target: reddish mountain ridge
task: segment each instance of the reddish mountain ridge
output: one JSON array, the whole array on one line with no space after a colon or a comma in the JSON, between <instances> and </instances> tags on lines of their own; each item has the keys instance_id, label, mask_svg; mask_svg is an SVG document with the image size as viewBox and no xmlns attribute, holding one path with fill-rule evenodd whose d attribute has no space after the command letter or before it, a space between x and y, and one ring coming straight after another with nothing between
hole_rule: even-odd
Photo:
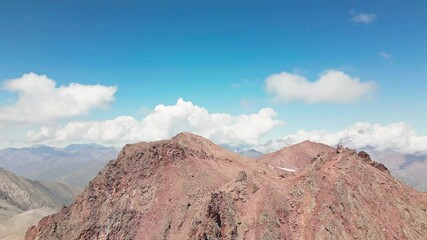
<instances>
[{"instance_id":1,"label":"reddish mountain ridge","mask_svg":"<svg viewBox=\"0 0 427 240\"><path fill-rule=\"evenodd\" d=\"M336 149L308 142L293 148L308 152L295 155L305 155L304 164L292 166L283 160L283 154L274 154L255 160L243 157L230 152L201 137L183 132L170 140L147 143L143 142L125 146L116 160L110 162L90 184L71 206L62 209L59 213L46 217L27 231L26 239L210 239L423 239L427 234L427 194L418 192L391 177L387 169L373 161L364 153L358 154L353 150L341 148ZM294 172L280 168L296 167ZM315 151L304 145L317 146ZM294 158L289 155L288 161L292 162ZM276 162L281 166L272 166Z\"/></svg>"},{"instance_id":2,"label":"reddish mountain ridge","mask_svg":"<svg viewBox=\"0 0 427 240\"><path fill-rule=\"evenodd\" d=\"M286 147L285 147L278 151L271 153L266 154L260 157L259 160L271 166L278 168L284 168L295 171L300 170L304 168L311 163L313 158L320 153L326 153L335 151L335 148L329 146L324 144L311 142L309 141L304 141L304 142Z\"/></svg>"}]
</instances>

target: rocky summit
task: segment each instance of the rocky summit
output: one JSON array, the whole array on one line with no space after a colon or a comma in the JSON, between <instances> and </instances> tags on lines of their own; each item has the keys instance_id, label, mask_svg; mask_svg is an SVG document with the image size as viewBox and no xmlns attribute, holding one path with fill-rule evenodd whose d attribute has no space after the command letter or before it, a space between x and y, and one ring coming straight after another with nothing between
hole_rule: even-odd
<instances>
[{"instance_id":1,"label":"rocky summit","mask_svg":"<svg viewBox=\"0 0 427 240\"><path fill-rule=\"evenodd\" d=\"M199 136L187 133L182 133L171 139L154 142L142 142L125 146L116 160L110 162L76 199L72 205L64 208L58 213L46 217L27 231L26 239L196 239L424 239L427 234L427 194L418 192L393 178L384 166L375 162L366 154L342 147L334 148L324 145L308 142L285 148L275 153L265 155L255 160L232 153Z\"/></svg>"}]
</instances>

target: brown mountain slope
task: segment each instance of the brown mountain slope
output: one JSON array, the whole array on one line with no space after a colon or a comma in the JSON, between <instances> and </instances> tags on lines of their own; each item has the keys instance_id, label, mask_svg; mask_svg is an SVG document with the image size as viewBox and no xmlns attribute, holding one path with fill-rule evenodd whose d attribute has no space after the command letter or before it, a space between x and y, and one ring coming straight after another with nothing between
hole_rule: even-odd
<instances>
[{"instance_id":1,"label":"brown mountain slope","mask_svg":"<svg viewBox=\"0 0 427 240\"><path fill-rule=\"evenodd\" d=\"M324 144L311 142L312 141L305 141L300 143L282 148L281 150L271 153L266 154L258 158L259 161L269 165L276 168L285 168L290 171L294 170L296 171L300 170L304 168L311 163L312 159L318 154L324 152L332 152L335 150L334 148Z\"/></svg>"},{"instance_id":2,"label":"brown mountain slope","mask_svg":"<svg viewBox=\"0 0 427 240\"><path fill-rule=\"evenodd\" d=\"M251 239L419 239L427 235L427 194L417 192L392 178L387 170L369 159L367 155L357 155L355 151L341 148L321 153L299 171L293 173L280 169L270 167L266 164L233 154L200 137L185 132L170 140L151 143L141 143L125 146L117 160L110 162L105 168L89 185L70 207L65 208L59 213L46 217L27 231L26 239Z\"/></svg>"}]
</instances>

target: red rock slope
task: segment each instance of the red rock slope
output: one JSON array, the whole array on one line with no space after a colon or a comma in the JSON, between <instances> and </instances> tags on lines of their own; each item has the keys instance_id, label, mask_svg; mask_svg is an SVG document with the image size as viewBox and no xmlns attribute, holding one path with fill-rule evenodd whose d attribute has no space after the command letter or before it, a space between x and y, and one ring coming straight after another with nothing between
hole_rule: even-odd
<instances>
[{"instance_id":1,"label":"red rock slope","mask_svg":"<svg viewBox=\"0 0 427 240\"><path fill-rule=\"evenodd\" d=\"M26 239L235 239L423 239L427 234L427 195L416 191L392 178L387 171L364 155L358 156L355 151L341 148L322 152L298 171L292 172L270 167L261 160L256 161L233 154L200 137L184 132L169 140L150 143L139 143L125 146L117 160L110 162L77 199L75 203L56 214L46 217L27 231Z\"/></svg>"},{"instance_id":2,"label":"red rock slope","mask_svg":"<svg viewBox=\"0 0 427 240\"><path fill-rule=\"evenodd\" d=\"M320 153L334 152L334 148L324 144L311 142L312 141L305 141L300 143L286 147L285 147L278 151L271 153L266 154L260 157L258 160L276 168L284 168L292 170L298 171L304 168L311 163L312 159Z\"/></svg>"}]
</instances>

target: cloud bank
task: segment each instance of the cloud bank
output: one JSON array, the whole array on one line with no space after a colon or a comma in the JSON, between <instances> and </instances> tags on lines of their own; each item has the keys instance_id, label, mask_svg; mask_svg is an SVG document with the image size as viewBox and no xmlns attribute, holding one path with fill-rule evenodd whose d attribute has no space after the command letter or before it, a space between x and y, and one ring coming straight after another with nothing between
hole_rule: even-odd
<instances>
[{"instance_id":1,"label":"cloud bank","mask_svg":"<svg viewBox=\"0 0 427 240\"><path fill-rule=\"evenodd\" d=\"M1 89L11 92L18 93L18 97L17 101L11 104L6 104L0 105L0 123L16 123L39 122L75 116L88 113L92 109L108 107L114 100L114 95L117 90L116 86L88 85L83 85L76 83L72 83L67 86L56 87L56 82L45 75L38 75L34 73L27 73L20 78L4 81Z\"/></svg>"},{"instance_id":2,"label":"cloud bank","mask_svg":"<svg viewBox=\"0 0 427 240\"><path fill-rule=\"evenodd\" d=\"M309 103L318 103L322 102L327 103L347 103L356 101L375 90L376 86L375 82L361 82L359 78L355 77L353 78L341 71L335 70L329 70L322 73L317 81L311 82L299 74L294 74L286 72L271 75L266 79L265 86L267 93L273 96L278 101L282 102L301 101Z\"/></svg>"},{"instance_id":3,"label":"cloud bank","mask_svg":"<svg viewBox=\"0 0 427 240\"><path fill-rule=\"evenodd\" d=\"M401 122L393 123L384 125L380 124L373 124L366 122L359 122L352 126L341 131L335 132L329 132L325 130L318 130L314 131L300 130L295 134L289 135L279 140L267 142L267 143L258 147L256 149L266 152L274 151L286 146L298 143L307 140L318 142L333 146L340 144L349 147L358 149L365 148L373 148L378 151L389 150L410 154L427 154L427 136L419 135L409 126L405 123Z\"/></svg>"},{"instance_id":4,"label":"cloud bank","mask_svg":"<svg viewBox=\"0 0 427 240\"><path fill-rule=\"evenodd\" d=\"M180 132L185 131L191 132L206 137L220 144L243 145L250 145L259 144L260 137L270 131L274 128L281 125L282 121L274 119L277 114L271 108L262 108L258 113L246 115L232 115L221 113L209 113L207 109L195 105L180 98L175 105L168 106L162 105L156 106L153 111L140 121L130 116L120 116L111 120L102 121L70 122L64 126L56 127L43 127L38 131L30 131L27 135L28 141L32 143L40 143L57 145L61 144L85 142L94 142L102 144L117 145L122 145L129 142L146 141L152 141L170 138Z\"/></svg>"}]
</instances>

